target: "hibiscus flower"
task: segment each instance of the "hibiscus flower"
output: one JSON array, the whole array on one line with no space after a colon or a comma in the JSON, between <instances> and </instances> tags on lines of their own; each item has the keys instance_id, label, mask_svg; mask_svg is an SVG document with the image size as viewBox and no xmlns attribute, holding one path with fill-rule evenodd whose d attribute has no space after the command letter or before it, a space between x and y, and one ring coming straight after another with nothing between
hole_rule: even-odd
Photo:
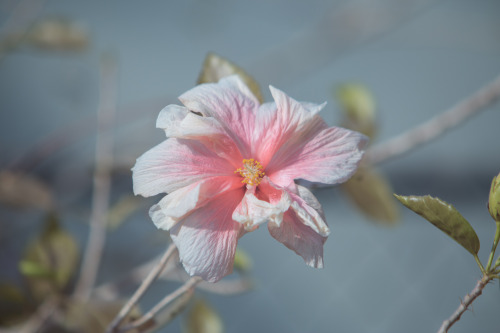
<instances>
[{"instance_id":1,"label":"hibiscus flower","mask_svg":"<svg viewBox=\"0 0 500 333\"><path fill-rule=\"evenodd\" d=\"M296 179L329 184L342 183L353 175L361 159L367 138L360 133L337 127L328 127L318 114L326 103L319 105L296 101L274 87L270 87L274 102L261 105L245 84L235 75L213 83L199 85L178 97L184 106L169 105L160 112L155 126L166 131L167 139L138 158L132 170L134 193L147 197L163 193L168 194L149 210L150 217L159 229L168 230L179 251L180 259L188 274L199 276L208 281L214 282L231 273L238 239L266 222L271 236L300 255L309 266L321 268L323 264L323 245L330 233L320 204L308 189L295 183Z\"/></svg>"}]
</instances>

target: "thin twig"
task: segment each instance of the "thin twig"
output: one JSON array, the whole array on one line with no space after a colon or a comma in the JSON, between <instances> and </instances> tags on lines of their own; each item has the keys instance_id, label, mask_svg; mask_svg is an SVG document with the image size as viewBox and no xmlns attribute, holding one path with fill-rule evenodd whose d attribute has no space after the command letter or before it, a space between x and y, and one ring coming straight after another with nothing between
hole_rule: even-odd
<instances>
[{"instance_id":1,"label":"thin twig","mask_svg":"<svg viewBox=\"0 0 500 333\"><path fill-rule=\"evenodd\" d=\"M151 270L160 259L161 255L128 271L117 280L104 283L98 286L93 290L93 294L98 298L104 300L112 300L117 298L122 293L123 286L139 284L143 281ZM249 291L254 285L251 278L243 275L235 279L224 279L216 283L211 283L203 281L196 288L202 290L212 293L222 295L233 295L243 293ZM184 269L173 263L173 261L169 261L172 265L168 264L158 278L160 280L179 282L185 282L187 274Z\"/></svg>"},{"instance_id":2,"label":"thin twig","mask_svg":"<svg viewBox=\"0 0 500 333\"><path fill-rule=\"evenodd\" d=\"M155 316L164 308L170 304L178 298L186 293L192 292L192 291L198 283L203 280L199 277L192 277L187 281L180 287L173 292L168 295L164 298L149 311L140 318L129 324L119 329L119 332L124 332L138 328L144 326L153 321Z\"/></svg>"},{"instance_id":3,"label":"thin twig","mask_svg":"<svg viewBox=\"0 0 500 333\"><path fill-rule=\"evenodd\" d=\"M116 100L115 96L116 88L116 63L110 58L103 58L101 63L100 98L98 113L98 125L99 129L96 139L95 167L93 183L94 187L92 201L92 208L90 220L90 232L82 263L81 274L75 289L75 296L83 300L88 299L95 282L105 242L106 232L106 222L111 186L110 171L113 161L112 155L114 142L112 132L114 117L116 110Z\"/></svg>"},{"instance_id":4,"label":"thin twig","mask_svg":"<svg viewBox=\"0 0 500 333\"><path fill-rule=\"evenodd\" d=\"M36 311L30 318L23 326L19 332L20 333L33 333L40 332L41 330L50 318L57 310L59 305L59 301L54 297L49 297L40 305Z\"/></svg>"},{"instance_id":5,"label":"thin twig","mask_svg":"<svg viewBox=\"0 0 500 333\"><path fill-rule=\"evenodd\" d=\"M442 324L438 332L439 333L446 333L450 329L452 325L460 319L462 315L468 308L477 297L481 295L484 288L493 277L486 275L481 279L479 280L474 288L471 293L466 295L460 305L454 313L446 320Z\"/></svg>"},{"instance_id":6,"label":"thin twig","mask_svg":"<svg viewBox=\"0 0 500 333\"><path fill-rule=\"evenodd\" d=\"M377 145L367 151L365 158L369 162L373 164L377 164L400 155L434 139L445 132L447 130L460 124L468 118L496 101L500 96L500 75L491 82L481 88L475 93L441 114L418 126L406 132L387 141Z\"/></svg>"},{"instance_id":7,"label":"thin twig","mask_svg":"<svg viewBox=\"0 0 500 333\"><path fill-rule=\"evenodd\" d=\"M114 332L120 323L124 320L127 315L137 303L147 290L150 286L157 278L161 273L165 267L170 258L175 252L177 249L174 243L171 243L157 265L153 268L140 286L114 319L108 327L107 332Z\"/></svg>"}]
</instances>

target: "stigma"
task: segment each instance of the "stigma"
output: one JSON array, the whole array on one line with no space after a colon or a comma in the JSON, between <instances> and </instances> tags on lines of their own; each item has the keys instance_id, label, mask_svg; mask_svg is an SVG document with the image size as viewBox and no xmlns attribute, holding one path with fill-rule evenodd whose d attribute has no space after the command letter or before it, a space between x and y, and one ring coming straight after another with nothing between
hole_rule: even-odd
<instances>
[{"instance_id":1,"label":"stigma","mask_svg":"<svg viewBox=\"0 0 500 333\"><path fill-rule=\"evenodd\" d=\"M235 169L235 173L239 173L243 178L242 183L249 184L247 185L255 186L259 185L262 179L265 175L262 165L257 161L253 159L243 159L243 167L236 170Z\"/></svg>"}]
</instances>

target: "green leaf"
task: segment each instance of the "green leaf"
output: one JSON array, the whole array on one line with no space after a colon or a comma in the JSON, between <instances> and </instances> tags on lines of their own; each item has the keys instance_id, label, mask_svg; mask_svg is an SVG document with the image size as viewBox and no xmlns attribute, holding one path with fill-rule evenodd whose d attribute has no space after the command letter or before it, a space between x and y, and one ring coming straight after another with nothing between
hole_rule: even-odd
<instances>
[{"instance_id":1,"label":"green leaf","mask_svg":"<svg viewBox=\"0 0 500 333\"><path fill-rule=\"evenodd\" d=\"M222 333L224 330L224 326L222 321L218 314L205 302L201 300L197 300L194 304L188 314L184 331L187 333Z\"/></svg>"},{"instance_id":2,"label":"green leaf","mask_svg":"<svg viewBox=\"0 0 500 333\"><path fill-rule=\"evenodd\" d=\"M33 262L25 260L19 262L19 269L22 274L28 277L49 278L53 277L53 272L43 265L42 265L38 262Z\"/></svg>"},{"instance_id":3,"label":"green leaf","mask_svg":"<svg viewBox=\"0 0 500 333\"><path fill-rule=\"evenodd\" d=\"M202 70L198 79L198 84L207 83L218 82L221 78L236 74L240 77L259 101L262 104L263 100L259 84L248 73L238 66L228 60L213 53L208 53L205 59Z\"/></svg>"},{"instance_id":4,"label":"green leaf","mask_svg":"<svg viewBox=\"0 0 500 333\"><path fill-rule=\"evenodd\" d=\"M252 266L252 260L249 255L238 247L237 247L234 260L234 268L242 272L246 272L250 270Z\"/></svg>"},{"instance_id":5,"label":"green leaf","mask_svg":"<svg viewBox=\"0 0 500 333\"><path fill-rule=\"evenodd\" d=\"M342 125L347 128L361 132L371 138L375 137L376 131L375 114L376 108L376 104L372 94L364 85L353 83L347 83L339 86L336 91L335 96L342 110L344 111L345 119Z\"/></svg>"},{"instance_id":6,"label":"green leaf","mask_svg":"<svg viewBox=\"0 0 500 333\"><path fill-rule=\"evenodd\" d=\"M40 235L29 244L23 259L21 260L20 265L21 272L25 273L34 296L39 301L45 298L48 294L62 292L74 274L77 268L79 254L76 242L71 235L60 227L57 215L50 213L45 222L44 228Z\"/></svg>"},{"instance_id":7,"label":"green leaf","mask_svg":"<svg viewBox=\"0 0 500 333\"><path fill-rule=\"evenodd\" d=\"M450 204L443 201L438 198L434 198L428 195L424 196L400 196L395 194L395 197L404 205L426 219L461 245L472 254L476 257L480 247L480 243L477 234L467 220Z\"/></svg>"},{"instance_id":8,"label":"green leaf","mask_svg":"<svg viewBox=\"0 0 500 333\"><path fill-rule=\"evenodd\" d=\"M372 167L366 166L359 168L355 175L349 180L341 186L342 189L359 209L368 217L385 225L395 225L399 220L399 210L395 200L392 194L393 192L391 186L384 176L375 171Z\"/></svg>"}]
</instances>

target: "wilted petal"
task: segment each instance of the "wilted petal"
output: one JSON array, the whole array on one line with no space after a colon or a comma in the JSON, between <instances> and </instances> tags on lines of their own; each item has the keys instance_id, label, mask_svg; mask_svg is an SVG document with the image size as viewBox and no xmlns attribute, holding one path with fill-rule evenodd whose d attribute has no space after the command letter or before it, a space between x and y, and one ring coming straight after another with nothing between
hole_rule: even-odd
<instances>
[{"instance_id":1,"label":"wilted petal","mask_svg":"<svg viewBox=\"0 0 500 333\"><path fill-rule=\"evenodd\" d=\"M255 114L259 106L259 102L238 76L234 75L220 80L218 84L205 84L197 86L183 94L179 98L184 105L190 110L201 113L205 116L215 118L218 122L224 126L229 136L236 144L244 157L250 156L253 130L255 126Z\"/></svg>"},{"instance_id":2,"label":"wilted petal","mask_svg":"<svg viewBox=\"0 0 500 333\"><path fill-rule=\"evenodd\" d=\"M147 197L161 193L169 193L183 187L208 178L219 176L230 176L234 174L234 167L229 163L198 141L171 138L161 143L148 151L138 158L133 170L133 187L135 195L139 194Z\"/></svg>"},{"instance_id":3,"label":"wilted petal","mask_svg":"<svg viewBox=\"0 0 500 333\"><path fill-rule=\"evenodd\" d=\"M270 221L272 221L278 225L280 224L283 218L283 214L287 211L290 205L290 197L286 191L275 188L265 180L257 187L253 186L248 188L243 199L234 212L232 218L243 225L247 231L251 231L255 229L261 224Z\"/></svg>"},{"instance_id":4,"label":"wilted petal","mask_svg":"<svg viewBox=\"0 0 500 333\"><path fill-rule=\"evenodd\" d=\"M294 251L303 258L306 264L312 267L319 268L323 268L323 245L327 238L320 235L309 227L303 224L301 220L295 212L291 209L284 214L283 222L279 226L272 222L268 223L268 228L271 235L277 240L285 245L285 246Z\"/></svg>"},{"instance_id":5,"label":"wilted petal","mask_svg":"<svg viewBox=\"0 0 500 333\"><path fill-rule=\"evenodd\" d=\"M321 206L312 193L305 187L297 185L296 193L289 192L292 201L291 206L291 210L293 210L302 223L310 228L322 236L327 237L330 232L328 225L326 223Z\"/></svg>"},{"instance_id":6,"label":"wilted petal","mask_svg":"<svg viewBox=\"0 0 500 333\"><path fill-rule=\"evenodd\" d=\"M193 276L201 276L205 281L214 282L231 273L238 239L244 232L241 224L232 220L232 213L243 196L245 189L241 188L224 193L202 207L197 209L180 221L170 229L170 234L179 251L180 259L188 273Z\"/></svg>"},{"instance_id":7,"label":"wilted petal","mask_svg":"<svg viewBox=\"0 0 500 333\"><path fill-rule=\"evenodd\" d=\"M202 207L219 195L231 190L242 187L238 177L215 177L204 180L179 189L165 196L159 203L152 206L149 212L150 216L158 229L169 230L179 221L193 210Z\"/></svg>"}]
</instances>

